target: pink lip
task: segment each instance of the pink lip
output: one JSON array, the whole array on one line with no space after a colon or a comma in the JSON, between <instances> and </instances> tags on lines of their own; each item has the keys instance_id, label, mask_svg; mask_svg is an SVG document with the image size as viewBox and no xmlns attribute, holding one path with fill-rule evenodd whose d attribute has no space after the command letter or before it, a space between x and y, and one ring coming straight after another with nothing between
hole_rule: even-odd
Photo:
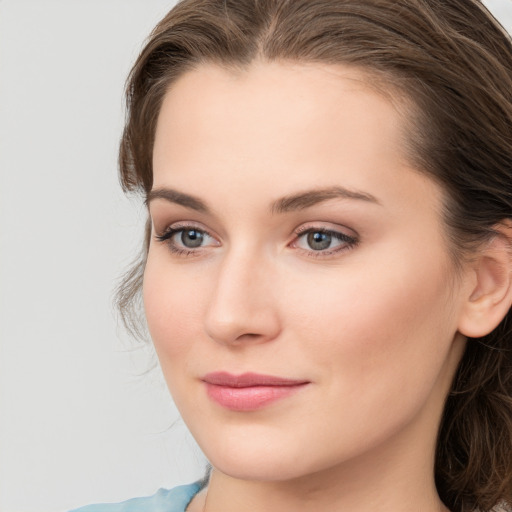
<instances>
[{"instance_id":1,"label":"pink lip","mask_svg":"<svg viewBox=\"0 0 512 512\"><path fill-rule=\"evenodd\" d=\"M289 379L273 376L250 373L245 373L241 375L233 375L226 372L214 372L206 375L202 379L206 385L208 396L222 406L235 411L251 411L259 409L277 400L290 396L305 386L310 381Z\"/></svg>"}]
</instances>

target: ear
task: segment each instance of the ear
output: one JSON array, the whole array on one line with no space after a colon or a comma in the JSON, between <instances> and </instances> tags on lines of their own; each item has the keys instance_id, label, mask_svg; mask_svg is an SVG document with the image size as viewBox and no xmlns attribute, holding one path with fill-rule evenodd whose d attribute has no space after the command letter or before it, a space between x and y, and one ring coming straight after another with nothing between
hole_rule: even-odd
<instances>
[{"instance_id":1,"label":"ear","mask_svg":"<svg viewBox=\"0 0 512 512\"><path fill-rule=\"evenodd\" d=\"M507 219L494 227L497 234L476 253L476 260L472 263L471 277L466 299L460 316L458 328L459 332L468 337L477 338L487 335L498 326L510 309L512 304L512 220Z\"/></svg>"}]
</instances>

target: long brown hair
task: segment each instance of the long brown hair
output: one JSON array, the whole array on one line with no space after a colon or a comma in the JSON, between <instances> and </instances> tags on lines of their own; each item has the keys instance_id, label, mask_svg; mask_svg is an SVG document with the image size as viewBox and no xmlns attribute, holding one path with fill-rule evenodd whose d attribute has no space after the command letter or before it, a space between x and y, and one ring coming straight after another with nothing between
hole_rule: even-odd
<instances>
[{"instance_id":1,"label":"long brown hair","mask_svg":"<svg viewBox=\"0 0 512 512\"><path fill-rule=\"evenodd\" d=\"M479 0L182 0L154 29L132 70L127 86L127 120L120 148L120 176L123 190L147 194L152 187L152 153L156 123L163 98L171 83L188 70L205 62L234 67L247 67L256 57L270 62L280 60L353 65L366 72L369 79L408 103L409 135L406 145L415 166L441 184L447 195L444 214L454 261L460 261L478 244L492 236L493 226L512 215L512 46L510 38ZM436 483L440 497L453 512L489 511L500 504L507 509L512 503L512 319L511 311L493 332L481 339L470 339L446 403L438 437L435 470ZM150 234L148 223L143 254L125 278L118 292L118 303L125 322L136 331L135 312L139 306L142 277Z\"/></svg>"}]
</instances>

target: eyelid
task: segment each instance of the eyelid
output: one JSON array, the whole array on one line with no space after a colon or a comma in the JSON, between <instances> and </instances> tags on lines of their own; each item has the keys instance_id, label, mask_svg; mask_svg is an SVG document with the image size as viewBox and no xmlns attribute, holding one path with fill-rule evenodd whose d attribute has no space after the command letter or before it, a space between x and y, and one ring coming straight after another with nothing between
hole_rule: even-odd
<instances>
[{"instance_id":1,"label":"eyelid","mask_svg":"<svg viewBox=\"0 0 512 512\"><path fill-rule=\"evenodd\" d=\"M340 233L347 236L347 237L358 238L358 234L352 229L347 226L331 223L333 222L325 222L321 221L315 222L313 221L304 223L294 229L294 234L298 235L314 230L322 231L327 232L335 232Z\"/></svg>"},{"instance_id":2,"label":"eyelid","mask_svg":"<svg viewBox=\"0 0 512 512\"><path fill-rule=\"evenodd\" d=\"M199 231L203 232L213 238L217 238L211 234L210 230L206 228L200 223L193 221L178 221L165 225L164 230L159 230L155 228L156 237L159 238L166 236L169 233L174 231L184 230L188 228L196 229ZM160 231L160 234L157 233Z\"/></svg>"}]
</instances>

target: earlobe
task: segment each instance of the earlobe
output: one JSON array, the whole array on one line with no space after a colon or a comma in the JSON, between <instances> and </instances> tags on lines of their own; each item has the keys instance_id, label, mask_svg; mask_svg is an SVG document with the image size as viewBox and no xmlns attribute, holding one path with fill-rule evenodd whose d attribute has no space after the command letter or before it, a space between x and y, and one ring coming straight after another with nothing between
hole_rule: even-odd
<instances>
[{"instance_id":1,"label":"earlobe","mask_svg":"<svg viewBox=\"0 0 512 512\"><path fill-rule=\"evenodd\" d=\"M512 221L508 220L495 226L496 236L479 251L472 267L473 277L470 291L463 307L459 321L459 332L468 337L477 338L488 334L497 327L510 309L512 304Z\"/></svg>"}]
</instances>

